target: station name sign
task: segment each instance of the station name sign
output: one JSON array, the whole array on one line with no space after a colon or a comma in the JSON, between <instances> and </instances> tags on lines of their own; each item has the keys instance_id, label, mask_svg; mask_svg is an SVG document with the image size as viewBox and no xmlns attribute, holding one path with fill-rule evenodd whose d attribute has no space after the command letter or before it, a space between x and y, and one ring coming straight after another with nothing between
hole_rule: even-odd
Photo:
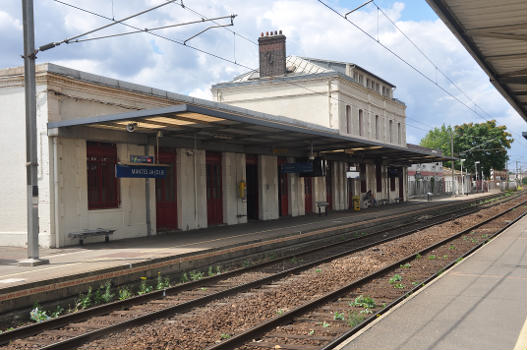
<instances>
[{"instance_id":1,"label":"station name sign","mask_svg":"<svg viewBox=\"0 0 527 350\"><path fill-rule=\"evenodd\" d=\"M169 166L165 165L136 164L116 164L115 169L115 174L117 178L163 178L167 175L169 170Z\"/></svg>"}]
</instances>

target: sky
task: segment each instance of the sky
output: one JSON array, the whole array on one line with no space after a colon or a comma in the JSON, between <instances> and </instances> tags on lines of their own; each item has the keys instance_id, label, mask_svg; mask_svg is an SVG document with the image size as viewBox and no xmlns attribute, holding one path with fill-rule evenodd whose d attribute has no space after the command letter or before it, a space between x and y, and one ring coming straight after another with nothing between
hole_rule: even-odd
<instances>
[{"instance_id":1,"label":"sky","mask_svg":"<svg viewBox=\"0 0 527 350\"><path fill-rule=\"evenodd\" d=\"M515 140L509 153L509 167L513 168L518 160L522 169L527 169L527 141L521 137L521 131L527 131L526 123L494 88L486 75L424 0L376 0L353 13L349 19L372 37L369 37L316 0L269 0L265 1L243 0L183 0L179 0L125 22L140 28L150 28L236 14L232 27L211 29L188 41L186 47L182 43L210 25L210 22L192 24L156 31L162 37L142 33L61 45L38 54L37 63L49 62L88 72L202 98L211 99L210 88L212 84L227 81L258 66L257 39L261 32L282 30L287 38L287 54L355 63L397 86L394 96L407 104L407 142L417 144L428 131L443 124L451 125L495 119L499 125L506 125ZM108 18L121 19L165 2L165 0L35 0L35 46L62 41L109 23L109 20L74 8L68 4ZM0 68L22 66L23 43L21 5L19 0L4 0L0 9L0 35L3 47L0 51ZM322 0L343 15L362 4L366 0ZM81 38L88 38L131 31L128 27L117 25ZM395 23L417 46L419 51L398 30L391 22ZM459 99L479 113L474 112L456 100ZM227 25L231 20L224 19L216 22ZM433 62L428 61L420 50Z\"/></svg>"}]
</instances>

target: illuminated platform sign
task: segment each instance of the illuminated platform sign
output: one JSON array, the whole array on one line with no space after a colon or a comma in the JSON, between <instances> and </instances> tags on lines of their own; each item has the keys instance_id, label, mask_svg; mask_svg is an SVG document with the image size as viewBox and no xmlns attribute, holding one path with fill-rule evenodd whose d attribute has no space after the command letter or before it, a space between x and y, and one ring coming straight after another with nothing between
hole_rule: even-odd
<instances>
[{"instance_id":1,"label":"illuminated platform sign","mask_svg":"<svg viewBox=\"0 0 527 350\"><path fill-rule=\"evenodd\" d=\"M154 158L153 156L139 155L130 155L130 162L133 163L142 163L153 164L154 162Z\"/></svg>"},{"instance_id":2,"label":"illuminated platform sign","mask_svg":"<svg viewBox=\"0 0 527 350\"><path fill-rule=\"evenodd\" d=\"M117 178L164 178L168 173L169 167L166 165L156 165L122 164L116 164L115 169L115 173Z\"/></svg>"}]
</instances>

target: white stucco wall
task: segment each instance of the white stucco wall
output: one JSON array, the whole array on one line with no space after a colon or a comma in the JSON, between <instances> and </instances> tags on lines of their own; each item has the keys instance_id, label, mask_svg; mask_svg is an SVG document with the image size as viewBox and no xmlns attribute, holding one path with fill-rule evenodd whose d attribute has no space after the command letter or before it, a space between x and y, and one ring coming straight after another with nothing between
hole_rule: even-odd
<instances>
[{"instance_id":1,"label":"white stucco wall","mask_svg":"<svg viewBox=\"0 0 527 350\"><path fill-rule=\"evenodd\" d=\"M241 180L246 181L246 167L245 154L240 153L224 152L222 155L222 170L223 214L223 222L229 225L247 222L247 201L240 198L238 186Z\"/></svg>"},{"instance_id":2,"label":"white stucco wall","mask_svg":"<svg viewBox=\"0 0 527 350\"><path fill-rule=\"evenodd\" d=\"M347 209L348 205L348 197L346 181L345 174L345 163L338 161L333 161L333 167L332 180L333 194L332 198L333 202L332 204L333 210L343 210Z\"/></svg>"},{"instance_id":3,"label":"white stucco wall","mask_svg":"<svg viewBox=\"0 0 527 350\"><path fill-rule=\"evenodd\" d=\"M188 230L207 227L207 209L206 186L206 152L203 150L197 150L182 148L177 148L177 170L178 188L177 192L178 204L178 216L179 228L183 230Z\"/></svg>"},{"instance_id":4,"label":"white stucco wall","mask_svg":"<svg viewBox=\"0 0 527 350\"><path fill-rule=\"evenodd\" d=\"M259 197L258 196L259 204L259 219L264 220L276 219L279 217L278 204L278 183L277 160L276 156L259 155L258 158L258 175Z\"/></svg>"},{"instance_id":5,"label":"white stucco wall","mask_svg":"<svg viewBox=\"0 0 527 350\"><path fill-rule=\"evenodd\" d=\"M26 241L27 210L26 199L27 186L26 181L26 169L25 164L26 160L25 145L25 121L24 92L22 88L13 87L0 89L0 127L2 131L2 137L0 137L0 149L9 151L0 158L0 166L2 170L2 180L4 185L0 187L0 221L2 225L0 231L1 245L13 245L24 246Z\"/></svg>"},{"instance_id":6,"label":"white stucco wall","mask_svg":"<svg viewBox=\"0 0 527 350\"><path fill-rule=\"evenodd\" d=\"M381 95L372 90L353 82L339 80L338 89L339 105L339 129L342 134L384 143L406 147L406 131L405 126L406 120L405 113L406 107L401 103ZM349 134L347 129L346 106L350 106L351 110L351 131ZM359 128L359 110L363 110L362 131ZM401 125L401 138L400 143L397 137L397 126L399 122ZM393 123L392 130L392 142L390 142L389 125L391 119ZM375 123L376 116L378 116L378 132L376 136Z\"/></svg>"},{"instance_id":7,"label":"white stucco wall","mask_svg":"<svg viewBox=\"0 0 527 350\"><path fill-rule=\"evenodd\" d=\"M115 229L112 239L121 239L145 236L147 231L147 225L145 195L145 179L137 178L119 178L120 203L118 208L89 210L87 194L87 171L86 140L80 139L58 138L58 155L60 160L58 164L59 175L58 200L58 212L59 224L57 229L61 233L56 241L55 246L78 245L78 239L71 239L67 237L67 233L88 229L104 228ZM144 154L144 146L125 144L117 144L118 160L128 159L131 154ZM155 229L155 181L150 181L150 207L153 232ZM103 241L103 237L86 238L86 243L91 242Z\"/></svg>"},{"instance_id":8,"label":"white stucco wall","mask_svg":"<svg viewBox=\"0 0 527 350\"><path fill-rule=\"evenodd\" d=\"M0 141L0 148L7 151L0 159L0 166L4 171L2 177L4 185L0 189L0 245L19 246L25 246L27 241L27 199L25 130L26 126L25 119L25 105L24 90L21 84L0 89L0 127L2 134ZM40 84L36 88L37 106L37 160L39 165L38 172L39 200L39 242L41 246L48 247L53 246L54 235L51 231L49 191L50 193L49 170L49 145L46 130L48 107L47 96L44 85Z\"/></svg>"},{"instance_id":9,"label":"white stucco wall","mask_svg":"<svg viewBox=\"0 0 527 350\"><path fill-rule=\"evenodd\" d=\"M304 179L295 173L288 173L288 214L292 216L296 216L305 215L305 202L304 183ZM286 160L291 163L296 162L295 158L290 157Z\"/></svg>"},{"instance_id":10,"label":"white stucco wall","mask_svg":"<svg viewBox=\"0 0 527 350\"><path fill-rule=\"evenodd\" d=\"M333 122L328 117L331 109L333 114L337 113L338 109L336 101L328 98L328 81L320 79L318 80L303 82L300 84L306 88L289 84L270 81L265 83L238 87L226 88L221 89L221 92L213 93L217 102L221 102L261 112L277 115L285 116L332 128L338 128L338 117L336 114Z\"/></svg>"},{"instance_id":11,"label":"white stucco wall","mask_svg":"<svg viewBox=\"0 0 527 350\"><path fill-rule=\"evenodd\" d=\"M326 178L323 176L319 177L313 177L313 213L318 213L318 208L316 204L316 202L326 202L327 198L326 193Z\"/></svg>"}]
</instances>

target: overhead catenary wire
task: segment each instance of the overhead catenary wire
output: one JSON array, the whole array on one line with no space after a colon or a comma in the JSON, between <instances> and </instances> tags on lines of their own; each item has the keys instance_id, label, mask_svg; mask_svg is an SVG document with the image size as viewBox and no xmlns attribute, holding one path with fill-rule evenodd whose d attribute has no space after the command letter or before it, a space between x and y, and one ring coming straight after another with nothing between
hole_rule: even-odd
<instances>
[{"instance_id":1,"label":"overhead catenary wire","mask_svg":"<svg viewBox=\"0 0 527 350\"><path fill-rule=\"evenodd\" d=\"M176 44L190 48L199 52L221 60L238 66L248 70L246 73L257 72L259 69L252 68L238 62L234 59L232 60L191 45L185 45L185 43L147 30L145 33L149 34ZM63 5L68 6L92 15L111 21L115 21L114 19L100 14L60 0L52 0ZM319 92L294 82L285 82L287 83L304 89L316 94L326 94L323 92ZM125 23L121 20L118 24L134 29L144 31L139 27ZM429 131L406 122L406 125L425 132ZM331 99L346 103L342 100L333 96L330 96ZM246 39L246 37L236 32L230 31L241 37ZM424 125L430 126L412 118L406 117L408 119L414 120ZM258 45L255 41L248 40L254 44ZM184 4L182 8L188 8ZM194 11L193 12L199 15L200 14ZM177 3L169 2L178 5ZM203 18L207 17L201 16Z\"/></svg>"},{"instance_id":2,"label":"overhead catenary wire","mask_svg":"<svg viewBox=\"0 0 527 350\"><path fill-rule=\"evenodd\" d=\"M258 69L249 67L234 60L229 59L207 51L185 43L178 40L167 37L151 31L145 31L138 27L121 21L119 24L145 33L197 51L238 66L248 70L245 74L254 72L258 72ZM110 21L115 21L111 18L103 15L60 0L52 0L55 2L75 9ZM314 94L325 94L325 92L320 92L297 83L289 81L283 81L288 84L294 86L304 89L313 93ZM430 131L411 124L406 121L406 125L425 132ZM347 102L331 95L330 99L340 102L345 103ZM427 125L415 119L412 119L424 125ZM259 45L253 41L249 41L257 46ZM239 33L236 34L240 37ZM207 17L201 16L203 18ZM411 119L413 118L405 117Z\"/></svg>"},{"instance_id":3,"label":"overhead catenary wire","mask_svg":"<svg viewBox=\"0 0 527 350\"><path fill-rule=\"evenodd\" d=\"M254 71L254 69L239 63L237 63L227 58L218 55L197 47L190 45L186 45L181 41L153 32L147 31L145 33L168 41L191 49L218 59L230 63L235 64L250 71ZM58 3L78 10L86 13L111 21L115 21L111 18L106 16L80 7L66 2L61 0L52 0ZM141 30L141 28L127 23L122 22L118 24L137 30Z\"/></svg>"},{"instance_id":4,"label":"overhead catenary wire","mask_svg":"<svg viewBox=\"0 0 527 350\"><path fill-rule=\"evenodd\" d=\"M485 121L489 121L487 118L483 117L480 113L463 101L458 97L450 92L431 78L426 74L416 67L390 48L374 38L371 34L345 16L340 13L335 9L323 1L321 0L316 0L325 7L349 23L369 38L374 41L379 45L421 76L430 82L435 85L446 94L451 97L471 111L477 116Z\"/></svg>"},{"instance_id":5,"label":"overhead catenary wire","mask_svg":"<svg viewBox=\"0 0 527 350\"><path fill-rule=\"evenodd\" d=\"M182 0L181 1L180 3L173 2L174 5L178 5L184 9L192 13L193 13L201 18L208 19L207 17L195 10L189 7L188 5L184 4ZM256 45L258 45L259 44L255 41L249 38L244 35L229 28L223 28L226 30L234 34L247 41ZM213 19L212 22L218 24Z\"/></svg>"},{"instance_id":6,"label":"overhead catenary wire","mask_svg":"<svg viewBox=\"0 0 527 350\"><path fill-rule=\"evenodd\" d=\"M472 104L480 109L484 113L488 116L492 118L493 117L480 106L470 98L467 93L454 82L447 74L443 72L433 60L401 29L382 9L374 0L373 3L377 8L378 12L382 13L385 18L400 32L429 63L434 67L436 75L435 80L437 84L437 71L450 83L469 100Z\"/></svg>"},{"instance_id":7,"label":"overhead catenary wire","mask_svg":"<svg viewBox=\"0 0 527 350\"><path fill-rule=\"evenodd\" d=\"M150 32L155 31L167 29L174 28L182 26L206 22L207 21L213 21L210 19L204 19L168 25L149 28L140 29L128 32L112 34L95 37L93 37L82 39L77 39L69 41L69 43L77 43L102 39L111 38L129 35L146 32ZM217 17L214 19L221 19L232 18L237 15L230 15L226 16ZM231 23L227 25L232 25ZM212 28L211 26L207 28Z\"/></svg>"},{"instance_id":8,"label":"overhead catenary wire","mask_svg":"<svg viewBox=\"0 0 527 350\"><path fill-rule=\"evenodd\" d=\"M64 43L68 43L82 37L118 24L124 23L126 21L139 16L160 8L174 2L175 0L168 0L168 1L139 12L126 17L119 20L111 19L112 23L107 24L93 29L83 33L74 36L63 40L59 42L52 42L47 44L40 47L37 51L44 51L60 45Z\"/></svg>"}]
</instances>

